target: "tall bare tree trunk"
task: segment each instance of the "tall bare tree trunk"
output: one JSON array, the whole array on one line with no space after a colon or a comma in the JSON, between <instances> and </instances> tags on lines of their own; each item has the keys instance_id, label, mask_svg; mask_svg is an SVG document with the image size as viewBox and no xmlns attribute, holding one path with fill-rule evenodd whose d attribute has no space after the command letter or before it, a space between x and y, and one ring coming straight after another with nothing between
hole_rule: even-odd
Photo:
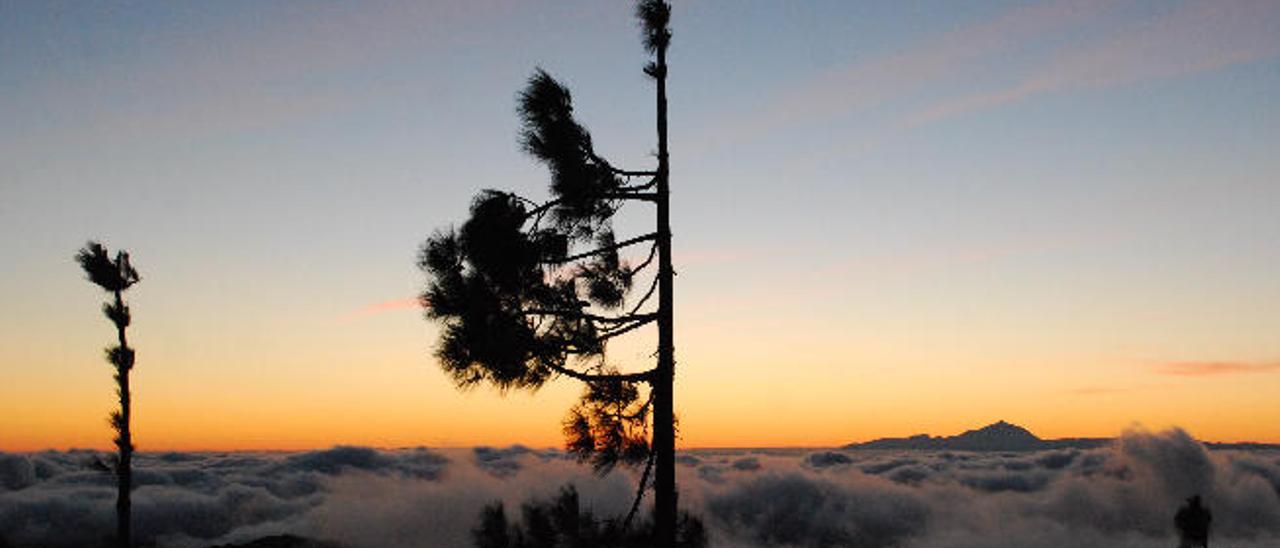
<instances>
[{"instance_id":1,"label":"tall bare tree trunk","mask_svg":"<svg viewBox=\"0 0 1280 548\"><path fill-rule=\"evenodd\" d=\"M657 373L653 386L654 404L654 420L653 449L656 453L655 464L655 544L660 547L674 548L676 539L677 507L677 495L675 481L675 440L673 384L675 366L673 336L673 270L671 254L669 163L667 136L666 49L665 44L658 48L656 65L658 154L657 203L659 278L659 332Z\"/></svg>"},{"instance_id":2,"label":"tall bare tree trunk","mask_svg":"<svg viewBox=\"0 0 1280 548\"><path fill-rule=\"evenodd\" d=\"M120 420L118 426L118 437L116 441L119 455L117 466L118 488L116 505L117 515L117 547L122 548L131 548L131 497L132 475L131 459L133 450L131 439L131 411L130 372L132 365L131 352L128 346L125 325L117 324L119 344L122 354L131 358L117 365L117 377L120 406ZM123 309L122 295L120 291L114 291L116 308Z\"/></svg>"}]
</instances>

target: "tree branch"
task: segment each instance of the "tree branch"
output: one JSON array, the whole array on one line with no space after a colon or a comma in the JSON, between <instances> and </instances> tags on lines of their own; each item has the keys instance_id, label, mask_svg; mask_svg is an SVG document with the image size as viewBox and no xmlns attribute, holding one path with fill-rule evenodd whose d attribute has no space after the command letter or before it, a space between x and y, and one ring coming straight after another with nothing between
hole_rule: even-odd
<instances>
[{"instance_id":1,"label":"tree branch","mask_svg":"<svg viewBox=\"0 0 1280 548\"><path fill-rule=\"evenodd\" d=\"M624 170L613 167L610 163L590 150L585 150L592 161L605 168L615 175L627 177L657 176L658 171L636 171Z\"/></svg>"},{"instance_id":2,"label":"tree branch","mask_svg":"<svg viewBox=\"0 0 1280 548\"><path fill-rule=\"evenodd\" d=\"M597 315L579 311L571 310L562 310L532 309L524 312L525 315L542 316L550 316L571 317L606 323L625 323L635 321L651 321L656 319L657 315L653 313L643 314L637 314L633 313L623 316L614 317Z\"/></svg>"},{"instance_id":3,"label":"tree branch","mask_svg":"<svg viewBox=\"0 0 1280 548\"><path fill-rule=\"evenodd\" d=\"M645 416L652 405L653 401L653 395L651 389L645 403L637 410L632 414L627 414L623 413L617 416L622 419L629 420L637 420Z\"/></svg>"},{"instance_id":4,"label":"tree branch","mask_svg":"<svg viewBox=\"0 0 1280 548\"><path fill-rule=\"evenodd\" d=\"M641 201L656 202L658 194L650 192L618 192L614 193L604 193L600 196L605 199L618 200L634 200Z\"/></svg>"},{"instance_id":5,"label":"tree branch","mask_svg":"<svg viewBox=\"0 0 1280 548\"><path fill-rule=\"evenodd\" d=\"M632 373L602 374L595 374L585 373L562 366L553 364L546 364L549 368L558 373L584 382L612 381L631 382L650 381L656 370L652 369L640 372Z\"/></svg>"},{"instance_id":6,"label":"tree branch","mask_svg":"<svg viewBox=\"0 0 1280 548\"><path fill-rule=\"evenodd\" d=\"M658 285L658 277L655 276L649 288L645 294L633 307L628 314L633 315L650 299L655 292Z\"/></svg>"},{"instance_id":7,"label":"tree branch","mask_svg":"<svg viewBox=\"0 0 1280 548\"><path fill-rule=\"evenodd\" d=\"M656 202L658 194L643 191L653 187L653 182L634 187L621 187L618 192L608 192L600 194L601 199L616 200L630 200L652 202ZM553 208L562 204L564 200L558 199L550 200L541 204L511 193L511 196L534 207L525 213L525 219L537 217L539 219Z\"/></svg>"},{"instance_id":8,"label":"tree branch","mask_svg":"<svg viewBox=\"0 0 1280 548\"><path fill-rule=\"evenodd\" d=\"M656 454L651 443L646 464L639 483L633 503L629 512L624 520L622 528L624 532L628 530L641 504L654 463L654 458Z\"/></svg>"},{"instance_id":9,"label":"tree branch","mask_svg":"<svg viewBox=\"0 0 1280 548\"><path fill-rule=\"evenodd\" d=\"M562 203L562 200L556 199L543 203L539 205L529 200L529 203L537 206L525 213L525 219L536 216L540 217L552 208Z\"/></svg>"},{"instance_id":10,"label":"tree branch","mask_svg":"<svg viewBox=\"0 0 1280 548\"><path fill-rule=\"evenodd\" d=\"M572 255L552 261L547 261L547 264L562 264L624 248L638 243L656 240L658 233L650 233L648 234L636 237L616 243L612 245Z\"/></svg>"},{"instance_id":11,"label":"tree branch","mask_svg":"<svg viewBox=\"0 0 1280 548\"><path fill-rule=\"evenodd\" d=\"M520 195L514 192L508 191L502 191L494 189L484 189L484 192L491 192L495 194L505 195L512 198L529 205L537 207L540 205L533 200Z\"/></svg>"},{"instance_id":12,"label":"tree branch","mask_svg":"<svg viewBox=\"0 0 1280 548\"><path fill-rule=\"evenodd\" d=\"M619 187L619 190L628 192L637 191L642 191L647 190L656 186L657 181L656 174L655 177L648 182L643 184L633 186L625 185Z\"/></svg>"},{"instance_id":13,"label":"tree branch","mask_svg":"<svg viewBox=\"0 0 1280 548\"><path fill-rule=\"evenodd\" d=\"M604 333L597 338L597 341L605 341L624 334L644 326L657 320L658 314L646 314L644 319L639 320L633 323Z\"/></svg>"},{"instance_id":14,"label":"tree branch","mask_svg":"<svg viewBox=\"0 0 1280 548\"><path fill-rule=\"evenodd\" d=\"M651 248L648 257L642 262L638 266L628 269L629 274L633 275L647 267L653 260L656 256L657 248L656 242Z\"/></svg>"},{"instance_id":15,"label":"tree branch","mask_svg":"<svg viewBox=\"0 0 1280 548\"><path fill-rule=\"evenodd\" d=\"M644 171L646 170L639 171L623 170L607 165L605 167L616 175L627 177L635 177L654 176L658 175L656 171Z\"/></svg>"}]
</instances>

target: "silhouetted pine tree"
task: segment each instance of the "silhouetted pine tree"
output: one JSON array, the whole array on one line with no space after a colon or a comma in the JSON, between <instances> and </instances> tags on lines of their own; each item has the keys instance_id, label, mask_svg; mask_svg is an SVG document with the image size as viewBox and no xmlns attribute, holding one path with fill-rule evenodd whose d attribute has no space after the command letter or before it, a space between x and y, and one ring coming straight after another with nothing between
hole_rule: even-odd
<instances>
[{"instance_id":1,"label":"silhouetted pine tree","mask_svg":"<svg viewBox=\"0 0 1280 548\"><path fill-rule=\"evenodd\" d=\"M535 389L554 376L565 376L587 383L581 401L570 412L564 426L568 449L603 474L619 463L634 465L648 462L637 496L637 504L652 468L654 477L656 546L674 546L678 513L676 508L673 395L674 347L666 85L670 6L659 0L643 0L637 6L644 45L654 57L643 69L656 83L657 167L651 171L619 170L595 153L589 132L574 119L570 91L542 70L537 70L519 96L522 148L550 169L552 199L541 203L507 192L484 190L473 201L469 218L460 228L437 232L422 247L418 263L430 279L422 297L428 318L443 324L437 354L442 366L461 388L487 382L501 389ZM622 373L605 361L606 342L655 322L658 329L657 366L641 372ZM648 202L656 208L655 231L622 240L615 235L611 222L618 209L629 202ZM634 279L650 265L657 270L642 298L628 299ZM633 266L619 258L620 249L649 243L648 258Z\"/></svg>"},{"instance_id":2,"label":"silhouetted pine tree","mask_svg":"<svg viewBox=\"0 0 1280 548\"><path fill-rule=\"evenodd\" d=\"M501 501L483 508L480 524L472 530L473 545L477 548L648 548L653 546L648 527L628 528L626 524L616 519L598 519L588 510L582 508L575 488L571 485L561 489L556 498L526 502L521 506L521 519L519 523L509 523ZM682 513L675 547L680 548L702 548L706 546L706 536L701 521Z\"/></svg>"},{"instance_id":3,"label":"silhouetted pine tree","mask_svg":"<svg viewBox=\"0 0 1280 548\"><path fill-rule=\"evenodd\" d=\"M130 310L123 300L122 293L140 280L137 271L131 266L128 253L120 250L112 259L107 249L98 242L90 241L79 251L75 257L90 281L98 285L113 296L113 300L104 304L102 309L107 318L111 320L117 329L118 345L106 348L106 359L116 368L117 393L121 409L110 413L109 422L116 433L114 442L119 452L113 467L117 477L118 489L116 505L117 517L116 546L127 548L131 546L131 494L132 481L131 458L134 450L130 427L131 413L130 372L134 364L135 352L128 344L126 330L131 320Z\"/></svg>"}]
</instances>

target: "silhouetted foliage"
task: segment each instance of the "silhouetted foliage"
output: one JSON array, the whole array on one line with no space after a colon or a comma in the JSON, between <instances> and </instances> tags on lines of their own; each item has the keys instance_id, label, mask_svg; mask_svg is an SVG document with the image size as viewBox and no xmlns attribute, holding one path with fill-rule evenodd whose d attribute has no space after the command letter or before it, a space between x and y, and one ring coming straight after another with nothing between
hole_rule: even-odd
<instances>
[{"instance_id":1,"label":"silhouetted foliage","mask_svg":"<svg viewBox=\"0 0 1280 548\"><path fill-rule=\"evenodd\" d=\"M612 334L585 312L594 291L579 291L579 287L598 285L597 278L624 277L614 248L596 254L613 256L578 272L555 278L555 267L566 262L569 236L553 228L524 229L530 216L522 201L511 195L485 190L472 203L471 218L457 231L439 232L426 242L418 263L432 278L424 297L428 317L442 322L445 327L437 353L442 365L461 387L487 381L502 389L540 387L553 373L566 373L565 364L570 355L603 361L604 343ZM644 315L612 322L621 327L648 321ZM613 294L604 299L595 299L595 304L609 304Z\"/></svg>"},{"instance_id":2,"label":"silhouetted foliage","mask_svg":"<svg viewBox=\"0 0 1280 548\"><path fill-rule=\"evenodd\" d=\"M666 52L670 39L670 6L658 0L643 0L635 8L646 50L655 57L643 70L656 84L657 167L646 172L618 169L595 153L590 133L575 119L570 90L542 69L536 70L518 96L521 149L548 168L550 199L539 202L507 192L483 189L472 202L469 217L460 227L437 231L422 247L417 262L429 279L421 298L428 318L442 325L436 353L442 367L461 389L487 383L501 390L536 389L555 376L567 376L588 384L578 405L571 409L564 423L568 451L603 474L619 464L647 465L637 495L637 505L651 469L654 473L656 535L652 545L671 546L677 517L674 472L675 424L672 387L674 375L673 312L666 90ZM646 371L623 373L606 360L607 341L651 324L658 324L657 364ZM655 231L623 239L614 232L612 220L621 207L630 202L646 202L655 206ZM620 257L622 249L649 244L647 258L634 265ZM631 297L634 281L647 277L647 288L637 300Z\"/></svg>"},{"instance_id":3,"label":"silhouetted foliage","mask_svg":"<svg viewBox=\"0 0 1280 548\"><path fill-rule=\"evenodd\" d=\"M633 527L615 519L599 519L589 510L582 508L577 490L571 485L562 488L557 496L546 500L534 500L524 503L521 508L521 520L517 523L508 522L503 504L499 501L482 509L480 523L472 532L473 545L479 548L647 548L652 546L653 524L649 521L642 522ZM678 523L676 546L680 548L704 548L707 544L705 528L700 520L687 514L682 514Z\"/></svg>"},{"instance_id":4,"label":"silhouetted foliage","mask_svg":"<svg viewBox=\"0 0 1280 548\"><path fill-rule=\"evenodd\" d=\"M619 463L643 463L649 456L648 430L647 425L651 400L640 400L638 386L634 383L610 382L588 382L578 404L571 409L564 423L564 430L570 452L591 463L597 472L602 473L609 471Z\"/></svg>"},{"instance_id":5,"label":"silhouetted foliage","mask_svg":"<svg viewBox=\"0 0 1280 548\"><path fill-rule=\"evenodd\" d=\"M637 2L636 14L642 25L643 44L650 53L657 53L665 49L669 44L671 33L668 26L670 18L670 6L664 2L651 0Z\"/></svg>"},{"instance_id":6,"label":"silhouetted foliage","mask_svg":"<svg viewBox=\"0 0 1280 548\"><path fill-rule=\"evenodd\" d=\"M126 330L131 322L131 313L121 294L140 280L139 273L132 267L128 252L118 251L113 259L107 249L98 242L90 241L74 256L89 280L111 294L113 298L102 306L104 314L117 328L117 344L105 349L106 360L114 366L120 408L110 413L108 422L116 433L113 441L119 451L110 463L96 461L97 466L115 471L118 489L116 506L117 516L116 544L123 548L131 547L131 521L132 455L134 450L130 426L131 410L130 373L135 361L135 351L128 345Z\"/></svg>"}]
</instances>

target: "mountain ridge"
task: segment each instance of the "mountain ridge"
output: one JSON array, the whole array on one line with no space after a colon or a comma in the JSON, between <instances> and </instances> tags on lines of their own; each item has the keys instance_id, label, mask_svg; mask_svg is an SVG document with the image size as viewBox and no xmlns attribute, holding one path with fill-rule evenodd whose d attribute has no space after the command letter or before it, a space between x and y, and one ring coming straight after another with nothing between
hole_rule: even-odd
<instances>
[{"instance_id":1,"label":"mountain ridge","mask_svg":"<svg viewBox=\"0 0 1280 548\"><path fill-rule=\"evenodd\" d=\"M1078 449L1091 449L1105 446L1113 442L1115 438L1078 438L1042 439L1023 427L1000 420L994 423L953 436L934 436L922 434L898 438L882 438L866 442L846 444L843 449L858 450L940 450L990 452L1018 452L1073 448ZM1212 447L1216 444L1205 444Z\"/></svg>"}]
</instances>

